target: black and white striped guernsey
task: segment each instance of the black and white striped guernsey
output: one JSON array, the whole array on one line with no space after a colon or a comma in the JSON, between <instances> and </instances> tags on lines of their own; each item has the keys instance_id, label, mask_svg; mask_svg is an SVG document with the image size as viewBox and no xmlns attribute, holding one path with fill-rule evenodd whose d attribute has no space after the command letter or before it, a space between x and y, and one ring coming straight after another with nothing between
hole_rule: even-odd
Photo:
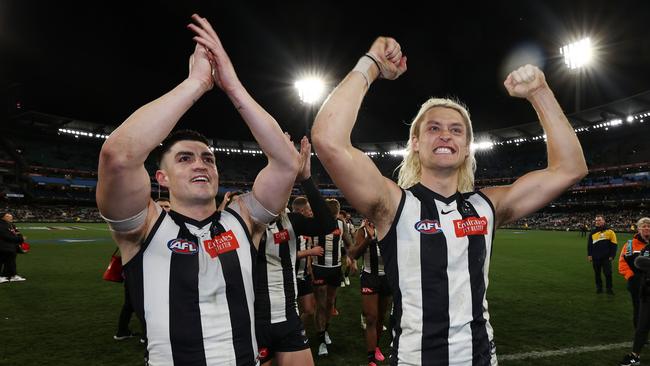
<instances>
[{"instance_id":1,"label":"black and white striped guernsey","mask_svg":"<svg viewBox=\"0 0 650 366\"><path fill-rule=\"evenodd\" d=\"M228 208L200 222L171 211L167 214L163 211L136 256L123 267L135 311L145 325L148 342L147 348L150 366L167 365L257 365L257 345L255 336L253 271L256 252L245 224L236 212Z\"/></svg>"},{"instance_id":2,"label":"black and white striped guernsey","mask_svg":"<svg viewBox=\"0 0 650 366\"><path fill-rule=\"evenodd\" d=\"M308 275L308 258L309 257L305 256L301 258L297 258L296 263L296 278L300 280L305 280ZM311 239L310 237L304 235L300 235L297 239L297 251L304 251L312 248Z\"/></svg>"},{"instance_id":3,"label":"black and white striped guernsey","mask_svg":"<svg viewBox=\"0 0 650 366\"><path fill-rule=\"evenodd\" d=\"M338 218L336 221L337 225L336 229L331 233L324 235L316 236L312 238L313 246L321 246L324 250L323 256L313 256L312 266L326 267L331 268L341 266L341 247L343 243L344 222Z\"/></svg>"},{"instance_id":4,"label":"black and white striped guernsey","mask_svg":"<svg viewBox=\"0 0 650 366\"><path fill-rule=\"evenodd\" d=\"M395 218L387 234L380 242L387 278L392 289L394 302L392 328L393 336L393 350L392 365L415 365L486 366L497 364L493 339L493 331L489 321L486 293L494 227L494 207L482 192L457 193L448 199L418 184L403 192Z\"/></svg>"},{"instance_id":5,"label":"black and white striped guernsey","mask_svg":"<svg viewBox=\"0 0 650 366\"><path fill-rule=\"evenodd\" d=\"M379 247L377 240L376 230L371 241L364 250L363 255L364 260L363 263L363 271L371 274L381 276L385 275L384 268L384 263ZM364 234L364 238L367 238L368 234L365 228L362 228Z\"/></svg>"},{"instance_id":6,"label":"black and white striped guernsey","mask_svg":"<svg viewBox=\"0 0 650 366\"><path fill-rule=\"evenodd\" d=\"M287 214L281 214L280 219L268 225L259 247L257 267L257 274L255 308L256 322L273 324L286 321L291 317L298 318L298 312L296 303L297 283L294 267L297 245L295 231Z\"/></svg>"}]
</instances>

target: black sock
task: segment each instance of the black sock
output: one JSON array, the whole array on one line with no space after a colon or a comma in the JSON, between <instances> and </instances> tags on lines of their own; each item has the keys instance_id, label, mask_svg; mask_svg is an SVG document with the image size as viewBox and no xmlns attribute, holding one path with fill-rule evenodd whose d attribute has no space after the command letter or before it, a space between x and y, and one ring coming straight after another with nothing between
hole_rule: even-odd
<instances>
[{"instance_id":1,"label":"black sock","mask_svg":"<svg viewBox=\"0 0 650 366\"><path fill-rule=\"evenodd\" d=\"M372 362L376 362L374 354L374 351L368 351L367 355L368 363Z\"/></svg>"},{"instance_id":2,"label":"black sock","mask_svg":"<svg viewBox=\"0 0 650 366\"><path fill-rule=\"evenodd\" d=\"M323 332L319 332L319 336L321 341L321 343L326 343L325 340L325 331L321 331Z\"/></svg>"}]
</instances>

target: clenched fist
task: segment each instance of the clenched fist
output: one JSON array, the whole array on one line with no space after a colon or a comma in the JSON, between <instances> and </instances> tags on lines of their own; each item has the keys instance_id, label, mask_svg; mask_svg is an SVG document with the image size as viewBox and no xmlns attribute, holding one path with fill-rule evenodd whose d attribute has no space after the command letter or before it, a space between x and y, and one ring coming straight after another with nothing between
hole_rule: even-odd
<instances>
[{"instance_id":1,"label":"clenched fist","mask_svg":"<svg viewBox=\"0 0 650 366\"><path fill-rule=\"evenodd\" d=\"M531 65L525 65L510 73L504 82L504 84L510 96L522 98L529 98L537 91L544 88L548 88L543 72L535 66Z\"/></svg>"},{"instance_id":2,"label":"clenched fist","mask_svg":"<svg viewBox=\"0 0 650 366\"><path fill-rule=\"evenodd\" d=\"M400 45L395 39L388 37L378 37L373 43L368 53L372 55L379 65L380 69L380 77L386 79L392 80L396 79L407 70L406 64L407 58L402 53Z\"/></svg>"}]
</instances>

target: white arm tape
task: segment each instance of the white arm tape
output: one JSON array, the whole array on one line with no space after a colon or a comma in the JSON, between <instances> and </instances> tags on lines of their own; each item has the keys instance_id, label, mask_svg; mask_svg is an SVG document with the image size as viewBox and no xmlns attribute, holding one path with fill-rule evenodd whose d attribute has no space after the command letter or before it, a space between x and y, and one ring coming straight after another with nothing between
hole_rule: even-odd
<instances>
[{"instance_id":1,"label":"white arm tape","mask_svg":"<svg viewBox=\"0 0 650 366\"><path fill-rule=\"evenodd\" d=\"M126 219L120 220L113 220L106 217L100 214L101 217L107 222L109 227L111 231L118 232L129 232L134 230L142 226L146 219L148 211L148 205L142 211L131 217Z\"/></svg>"},{"instance_id":2,"label":"white arm tape","mask_svg":"<svg viewBox=\"0 0 650 366\"><path fill-rule=\"evenodd\" d=\"M259 223L267 224L273 221L278 215L271 212L267 209L254 197L253 192L249 192L239 196L239 202L245 205L249 212L250 217L255 221Z\"/></svg>"},{"instance_id":3,"label":"white arm tape","mask_svg":"<svg viewBox=\"0 0 650 366\"><path fill-rule=\"evenodd\" d=\"M370 80L369 71L372 67L376 67L375 62L368 56L365 55L361 57L352 71L361 73L366 81L368 89L371 83Z\"/></svg>"}]
</instances>

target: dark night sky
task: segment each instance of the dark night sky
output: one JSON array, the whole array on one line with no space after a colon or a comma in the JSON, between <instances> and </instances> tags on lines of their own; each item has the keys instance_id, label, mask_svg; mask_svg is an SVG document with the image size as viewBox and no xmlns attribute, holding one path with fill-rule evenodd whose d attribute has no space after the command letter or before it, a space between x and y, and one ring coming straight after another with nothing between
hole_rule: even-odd
<instances>
[{"instance_id":1,"label":"dark night sky","mask_svg":"<svg viewBox=\"0 0 650 366\"><path fill-rule=\"evenodd\" d=\"M422 2L395 1L392 7L381 6L382 1L366 2L303 1L297 2L196 1L125 2L0 0L0 88L11 103L18 98L26 109L114 125L118 124L139 106L165 93L186 76L188 57L193 48L192 35L185 27L194 11L211 20L248 91L293 135L303 134L310 114L298 101L292 83L303 70L321 70L333 87L351 68L379 34L396 37L408 59L409 70L398 80L375 82L363 106L358 126L353 135L354 141L389 141L406 139L407 123L428 96L456 96L468 104L477 132L535 121L535 114L526 102L508 97L502 85L511 58L518 54L534 55L565 110L574 111L574 75L566 71L557 49L574 35L589 35L598 47L598 62L584 76L582 108L589 108L650 89L650 1L486 1L478 3L457 1L452 5L430 2L426 11ZM181 126L195 128L217 139L253 139L226 97L218 90L211 91L184 118Z\"/></svg>"}]
</instances>

